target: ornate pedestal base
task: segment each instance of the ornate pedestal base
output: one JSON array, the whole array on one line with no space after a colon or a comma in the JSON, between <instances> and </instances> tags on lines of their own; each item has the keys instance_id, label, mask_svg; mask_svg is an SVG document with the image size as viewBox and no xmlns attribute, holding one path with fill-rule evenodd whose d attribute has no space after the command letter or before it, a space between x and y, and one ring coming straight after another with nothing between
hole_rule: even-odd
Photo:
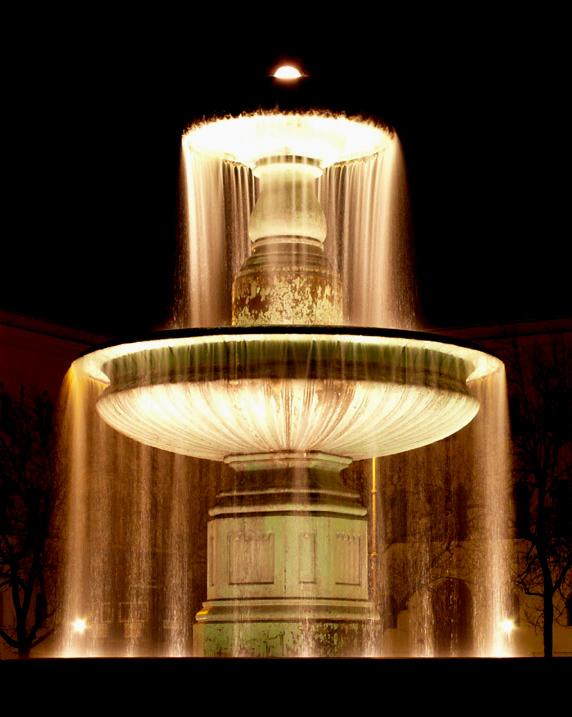
<instances>
[{"instance_id":1,"label":"ornate pedestal base","mask_svg":"<svg viewBox=\"0 0 572 717\"><path fill-rule=\"evenodd\" d=\"M367 516L355 493L344 488L338 473L351 461L319 454L239 457L227 461L240 473L236 490L220 494L218 505L209 513L207 599L198 615L194 635L197 655L214 656L284 657L303 656L362 656L375 641L379 619L368 598Z\"/></svg>"}]
</instances>

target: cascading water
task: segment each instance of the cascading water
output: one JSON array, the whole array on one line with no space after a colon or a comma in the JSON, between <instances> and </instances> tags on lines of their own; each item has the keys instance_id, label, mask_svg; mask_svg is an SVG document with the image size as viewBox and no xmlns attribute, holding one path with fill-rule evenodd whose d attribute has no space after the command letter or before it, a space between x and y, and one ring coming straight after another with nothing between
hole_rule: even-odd
<instances>
[{"instance_id":1,"label":"cascading water","mask_svg":"<svg viewBox=\"0 0 572 717\"><path fill-rule=\"evenodd\" d=\"M405 176L398 139L383 127L343 117L263 113L202 124L183 136L187 230L176 328L130 343L103 347L75 361L67 378L65 437L69 459L62 655L144 654L236 656L502 654L505 649L497 628L506 610L506 428L496 408L502 405L503 364L484 353L416 332L418 311L408 258L409 222Z\"/></svg>"}]
</instances>

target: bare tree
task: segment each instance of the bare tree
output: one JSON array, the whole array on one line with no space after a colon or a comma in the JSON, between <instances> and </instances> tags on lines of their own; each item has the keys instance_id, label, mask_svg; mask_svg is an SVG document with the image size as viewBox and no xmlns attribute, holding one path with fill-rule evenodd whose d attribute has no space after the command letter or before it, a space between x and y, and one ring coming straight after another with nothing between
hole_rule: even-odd
<instances>
[{"instance_id":1,"label":"bare tree","mask_svg":"<svg viewBox=\"0 0 572 717\"><path fill-rule=\"evenodd\" d=\"M29 657L31 650L50 635L46 568L50 518L54 495L53 471L50 466L50 445L52 405L46 391L40 395L22 390L16 399L11 398L0 381L0 594L5 604L9 602L4 611L5 624L0 620L0 637L23 658Z\"/></svg>"},{"instance_id":2,"label":"bare tree","mask_svg":"<svg viewBox=\"0 0 572 717\"><path fill-rule=\"evenodd\" d=\"M469 443L470 428L461 434L402 456L392 463L402 464L404 473L393 468L385 481L386 488L383 511L387 519L385 531L385 554L386 578L397 612L405 610L413 596L424 593L431 604L430 630L426 632L427 625L418 625L418 635L411 638L419 642L421 638L433 655L471 654L473 648L472 627L458 609L468 589L461 593L471 573L474 560L469 539L474 527L470 482L471 471L466 453Z\"/></svg>"},{"instance_id":3,"label":"bare tree","mask_svg":"<svg viewBox=\"0 0 572 717\"><path fill-rule=\"evenodd\" d=\"M510 402L517 509L517 535L520 547L517 580L524 593L540 598L542 607L531 620L543 630L545 657L553 655L553 621L564 615L572 594L572 347L559 338L543 346L538 344L527 348L513 340L506 345L503 355L507 369Z\"/></svg>"},{"instance_id":4,"label":"bare tree","mask_svg":"<svg viewBox=\"0 0 572 717\"><path fill-rule=\"evenodd\" d=\"M372 599L382 618L383 631L398 627L398 615L409 609L412 599L430 601L430 618L424 611L412 613L409 619L408 636L410 647L438 655L471 654L474 647L472 629L462 608L470 603L470 592L465 583L470 580L475 562L480 558L474 554L473 534L478 528L478 520L472 486L473 467L471 461L472 432L469 426L460 433L430 446L376 460L375 497L369 479L371 467L355 463L343 473L346 484L359 491L374 523L370 544L371 558ZM446 633L450 639L445 644L441 638Z\"/></svg>"}]
</instances>

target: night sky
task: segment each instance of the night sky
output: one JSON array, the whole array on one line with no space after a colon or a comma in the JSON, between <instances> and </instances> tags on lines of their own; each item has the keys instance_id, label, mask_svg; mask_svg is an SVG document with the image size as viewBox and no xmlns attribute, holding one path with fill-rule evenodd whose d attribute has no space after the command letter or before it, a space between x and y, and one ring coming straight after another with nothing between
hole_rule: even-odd
<instances>
[{"instance_id":1,"label":"night sky","mask_svg":"<svg viewBox=\"0 0 572 717\"><path fill-rule=\"evenodd\" d=\"M266 73L278 58L300 60L310 76L301 91L303 101L380 117L395 127L403 143L410 178L420 294L429 323L436 327L507 322L572 314L569 284L569 228L562 223L563 209L569 201L560 168L568 168L563 53L557 34L563 20L557 17L437 16L410 18L385 15L373 23L350 17L295 33L282 18L285 32L266 31L254 18L247 32L226 16L217 21L189 12L164 24L153 16L126 18L37 18L33 26L23 17L10 28L8 72L4 90L5 147L4 231L0 308L110 335L129 335L159 325L170 300L175 251L180 134L196 118L248 109L275 97Z\"/></svg>"}]
</instances>

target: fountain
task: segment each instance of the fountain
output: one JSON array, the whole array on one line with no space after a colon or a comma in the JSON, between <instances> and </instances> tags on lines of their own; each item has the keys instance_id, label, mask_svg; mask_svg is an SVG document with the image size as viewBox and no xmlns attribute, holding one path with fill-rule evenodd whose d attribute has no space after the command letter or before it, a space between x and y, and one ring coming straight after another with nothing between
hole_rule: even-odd
<instances>
[{"instance_id":1,"label":"fountain","mask_svg":"<svg viewBox=\"0 0 572 717\"><path fill-rule=\"evenodd\" d=\"M352 471L366 481L378 458L418 452L465 429L488 407L490 382L502 375L502 363L482 351L411 330L397 314L386 237L395 230L395 211L390 205L399 142L391 131L371 123L325 114L263 113L211 121L190 129L184 137L189 203L189 264L186 326L95 349L76 361L70 373L70 466L68 567L65 576L65 622L81 617L90 634L65 633L65 654L137 654L158 644L162 653L207 656L353 656L379 654L388 622L379 598L376 553L381 516L367 511L360 493L347 477ZM496 513L481 547L486 555L487 608L502 612L504 582L497 570L502 517ZM478 654L492 654L496 649L489 629ZM208 527L199 496L211 490ZM199 594L200 604L194 621L188 610ZM351 216L338 216L341 195ZM477 531L460 542L474 546L482 521ZM364 286L365 265L376 281ZM452 580L451 563L439 578ZM500 502L500 488L492 490L492 501Z\"/></svg>"}]
</instances>

